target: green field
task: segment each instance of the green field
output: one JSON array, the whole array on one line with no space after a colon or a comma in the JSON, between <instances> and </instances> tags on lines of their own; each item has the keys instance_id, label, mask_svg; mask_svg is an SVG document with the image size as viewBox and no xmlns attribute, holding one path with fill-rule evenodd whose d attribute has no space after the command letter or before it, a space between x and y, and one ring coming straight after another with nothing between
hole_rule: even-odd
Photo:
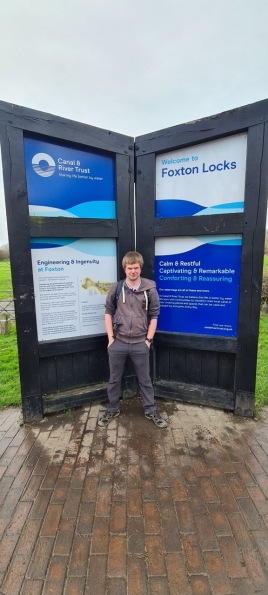
<instances>
[{"instance_id":1,"label":"green field","mask_svg":"<svg viewBox=\"0 0 268 595\"><path fill-rule=\"evenodd\" d=\"M0 262L0 300L3 299L8 299L11 297L12 293L11 274L10 269L10 265L9 261L3 261L5 262Z\"/></svg>"},{"instance_id":2,"label":"green field","mask_svg":"<svg viewBox=\"0 0 268 595\"><path fill-rule=\"evenodd\" d=\"M8 406L20 404L20 387L18 365L18 360L16 334L16 329L14 324L9 335L0 335L0 410ZM256 392L256 412L259 412L264 405L268 405L268 376L267 372L268 368L268 314L261 313L260 322L259 345L258 354L257 369ZM11 289L10 272L9 262L0 262L0 289ZM265 256L264 273L268 277L268 256ZM9 293L6 297L10 297Z\"/></svg>"}]
</instances>

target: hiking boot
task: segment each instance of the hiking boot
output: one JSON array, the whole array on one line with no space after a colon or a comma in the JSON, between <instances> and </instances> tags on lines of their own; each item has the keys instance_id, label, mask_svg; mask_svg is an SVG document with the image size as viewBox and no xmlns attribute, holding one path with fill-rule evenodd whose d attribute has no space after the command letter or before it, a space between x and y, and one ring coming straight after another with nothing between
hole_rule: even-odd
<instances>
[{"instance_id":1,"label":"hiking boot","mask_svg":"<svg viewBox=\"0 0 268 595\"><path fill-rule=\"evenodd\" d=\"M154 411L149 413L145 413L145 417L148 419L151 419L157 427L162 428L166 428L168 424L167 423L160 415L157 409Z\"/></svg>"},{"instance_id":2,"label":"hiking boot","mask_svg":"<svg viewBox=\"0 0 268 595\"><path fill-rule=\"evenodd\" d=\"M98 420L98 425L104 427L108 425L112 419L119 416L120 414L120 410L117 411L113 413L111 413L106 411L102 417Z\"/></svg>"}]
</instances>

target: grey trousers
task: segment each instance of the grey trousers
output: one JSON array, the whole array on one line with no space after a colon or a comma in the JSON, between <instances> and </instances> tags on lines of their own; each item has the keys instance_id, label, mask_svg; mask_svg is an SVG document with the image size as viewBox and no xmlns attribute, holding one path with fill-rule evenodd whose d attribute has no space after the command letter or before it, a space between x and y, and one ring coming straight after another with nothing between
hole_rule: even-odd
<instances>
[{"instance_id":1,"label":"grey trousers","mask_svg":"<svg viewBox=\"0 0 268 595\"><path fill-rule=\"evenodd\" d=\"M115 340L108 349L110 376L107 389L109 402L107 409L108 412L113 413L119 409L119 398L121 394L121 384L124 367L127 356L130 357L134 365L139 384L140 390L143 400L143 406L146 413L148 413L156 410L156 406L154 402L154 392L149 371L149 353L150 351L144 341L140 343L130 344L115 338Z\"/></svg>"}]
</instances>

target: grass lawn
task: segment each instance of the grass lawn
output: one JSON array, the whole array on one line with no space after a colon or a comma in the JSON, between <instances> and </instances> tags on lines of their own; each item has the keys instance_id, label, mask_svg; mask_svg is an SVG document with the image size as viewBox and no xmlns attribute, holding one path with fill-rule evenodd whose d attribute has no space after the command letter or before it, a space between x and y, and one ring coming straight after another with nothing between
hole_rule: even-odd
<instances>
[{"instance_id":1,"label":"grass lawn","mask_svg":"<svg viewBox=\"0 0 268 595\"><path fill-rule=\"evenodd\" d=\"M10 335L0 335L0 410L11 405L19 405L21 401L20 396L20 387L18 365L18 360L16 334L16 330L15 325L12 325ZM268 314L261 314L260 323L259 344L257 366L256 395L255 408L258 413L264 405L268 405ZM0 289L11 289L10 272L9 262L2 262L0 265ZM264 270L266 275L268 275L268 256L265 256Z\"/></svg>"},{"instance_id":2,"label":"grass lawn","mask_svg":"<svg viewBox=\"0 0 268 595\"><path fill-rule=\"evenodd\" d=\"M20 385L18 363L17 341L16 336L16 329L15 325L12 325L10 335L0 335L0 410L11 405L20 405L21 401L20 392Z\"/></svg>"},{"instance_id":3,"label":"grass lawn","mask_svg":"<svg viewBox=\"0 0 268 595\"><path fill-rule=\"evenodd\" d=\"M0 262L0 300L3 299L9 299L12 295L12 289L11 278L10 265L9 261L2 261L4 262Z\"/></svg>"}]
</instances>

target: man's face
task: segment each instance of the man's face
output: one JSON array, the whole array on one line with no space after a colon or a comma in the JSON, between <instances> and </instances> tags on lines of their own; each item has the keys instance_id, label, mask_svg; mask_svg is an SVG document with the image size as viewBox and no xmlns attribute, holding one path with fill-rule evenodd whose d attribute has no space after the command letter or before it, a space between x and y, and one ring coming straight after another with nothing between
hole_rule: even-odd
<instances>
[{"instance_id":1,"label":"man's face","mask_svg":"<svg viewBox=\"0 0 268 595\"><path fill-rule=\"evenodd\" d=\"M127 281L133 284L135 282L139 280L141 273L141 268L139 264L137 263L133 263L135 264L127 264L125 268L125 272Z\"/></svg>"}]
</instances>

